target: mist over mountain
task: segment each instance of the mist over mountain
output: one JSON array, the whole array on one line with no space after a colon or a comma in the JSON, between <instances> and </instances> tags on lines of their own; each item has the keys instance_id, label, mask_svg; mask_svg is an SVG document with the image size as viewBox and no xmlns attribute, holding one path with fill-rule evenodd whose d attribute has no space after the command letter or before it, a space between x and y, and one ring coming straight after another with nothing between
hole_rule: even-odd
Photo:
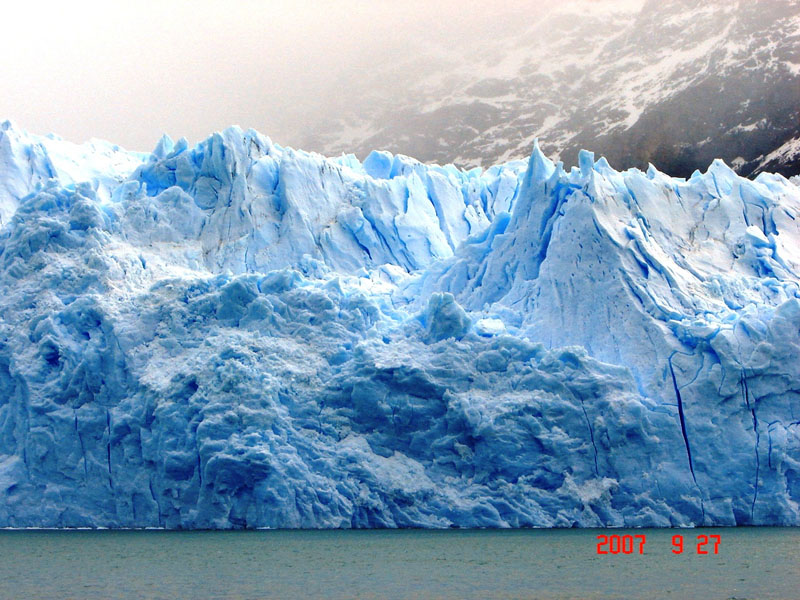
<instances>
[{"instance_id":1,"label":"mist over mountain","mask_svg":"<svg viewBox=\"0 0 800 600\"><path fill-rule=\"evenodd\" d=\"M351 74L338 93L347 103L309 127L301 146L329 153L354 152L362 158L373 148L383 148L443 164L452 162L461 167L484 166L527 156L537 136L546 155L573 164L581 147L603 154L616 168L646 167L649 161L671 175L687 176L719 157L745 177L769 170L791 176L800 172L800 3L795 0L712 2L665 1L595 2L581 0L554 7L512 7L487 16L485 31L449 40L409 40L408 47L380 68Z\"/></svg>"}]
</instances>

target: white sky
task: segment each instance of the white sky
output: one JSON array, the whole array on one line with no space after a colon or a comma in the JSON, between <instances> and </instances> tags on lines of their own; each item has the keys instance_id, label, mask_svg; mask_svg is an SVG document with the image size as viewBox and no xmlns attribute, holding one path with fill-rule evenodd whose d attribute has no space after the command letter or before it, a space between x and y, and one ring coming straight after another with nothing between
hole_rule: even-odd
<instances>
[{"instance_id":1,"label":"white sky","mask_svg":"<svg viewBox=\"0 0 800 600\"><path fill-rule=\"evenodd\" d=\"M33 133L55 133L78 143L96 136L135 150L150 150L163 132L195 142L231 124L256 128L281 143L292 145L303 124L317 119L346 97L349 82L373 66L384 65L399 53L408 52L418 40L429 39L441 44L466 43L510 23L509 15L526 15L554 3L543 0L491 1L461 0L380 0L161 1L109 2L15 2L4 5L0 56L0 120L9 118ZM641 0L621 0L629 5L641 4Z\"/></svg>"}]
</instances>

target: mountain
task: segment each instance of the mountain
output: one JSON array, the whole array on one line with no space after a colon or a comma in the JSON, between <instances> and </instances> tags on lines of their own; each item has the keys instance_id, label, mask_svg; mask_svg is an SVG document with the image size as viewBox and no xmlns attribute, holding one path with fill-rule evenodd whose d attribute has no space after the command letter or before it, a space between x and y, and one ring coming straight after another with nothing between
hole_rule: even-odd
<instances>
[{"instance_id":1,"label":"mountain","mask_svg":"<svg viewBox=\"0 0 800 600\"><path fill-rule=\"evenodd\" d=\"M193 147L163 137L151 154L134 154L100 141L79 147L51 136L34 136L5 123L0 133L0 527L556 527L589 526L800 525L800 186L775 173L744 180L719 160L687 180L670 177L654 169L618 171L584 151L569 172L535 147L530 159L467 172L381 152L332 159L279 146L257 132L230 128Z\"/></svg>"},{"instance_id":2,"label":"mountain","mask_svg":"<svg viewBox=\"0 0 800 600\"><path fill-rule=\"evenodd\" d=\"M800 3L796 0L691 2L686 0L654 0L621 3L574 0L555 7L513 8L487 19L487 31L466 41L448 40L446 44L410 40L405 59L387 60L385 68L352 76L355 88L345 92L349 105L337 107L338 118L312 125L302 145L332 154L346 150L364 157L373 148L384 148L442 164L452 162L463 167L484 166L526 157L536 137L547 155L574 165L580 148L589 148L605 156L615 168L647 168L649 162L671 175L687 177L720 157L745 177L766 171L792 175L800 173ZM488 23L502 17L502 27L490 29Z\"/></svg>"}]
</instances>

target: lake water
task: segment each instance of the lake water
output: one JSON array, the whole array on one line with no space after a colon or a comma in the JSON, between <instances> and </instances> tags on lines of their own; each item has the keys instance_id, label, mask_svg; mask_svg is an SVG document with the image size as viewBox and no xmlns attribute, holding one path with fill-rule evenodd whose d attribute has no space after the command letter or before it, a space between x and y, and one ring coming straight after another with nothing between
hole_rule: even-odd
<instances>
[{"instance_id":1,"label":"lake water","mask_svg":"<svg viewBox=\"0 0 800 600\"><path fill-rule=\"evenodd\" d=\"M387 599L568 599L659 599L800 598L800 528L738 528L734 529L661 530L447 530L172 532L150 531L0 531L0 598L7 599L246 599L362 598ZM597 555L597 535L646 535L643 554L638 554L639 539L623 541L632 554ZM721 535L718 554L713 554L713 540L703 547L711 553L697 555L697 535ZM683 554L672 554L673 535L683 535Z\"/></svg>"}]
</instances>

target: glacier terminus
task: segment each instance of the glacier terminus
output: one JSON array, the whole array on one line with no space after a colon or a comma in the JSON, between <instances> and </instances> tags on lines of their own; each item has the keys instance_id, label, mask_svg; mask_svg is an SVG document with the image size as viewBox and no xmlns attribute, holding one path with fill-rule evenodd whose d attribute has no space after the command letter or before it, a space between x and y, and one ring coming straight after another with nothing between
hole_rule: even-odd
<instances>
[{"instance_id":1,"label":"glacier terminus","mask_svg":"<svg viewBox=\"0 0 800 600\"><path fill-rule=\"evenodd\" d=\"M5 121L0 135L0 527L220 528L525 527L800 525L800 185L768 172L745 180L719 160L687 179L669 177L656 169L619 171L584 150L569 171L534 147L531 159L466 171L375 150L362 162L351 155L330 158L279 146L261 134L232 127L192 147L164 136L152 153L129 152L100 140L77 146L54 136L32 135Z\"/></svg>"}]
</instances>

